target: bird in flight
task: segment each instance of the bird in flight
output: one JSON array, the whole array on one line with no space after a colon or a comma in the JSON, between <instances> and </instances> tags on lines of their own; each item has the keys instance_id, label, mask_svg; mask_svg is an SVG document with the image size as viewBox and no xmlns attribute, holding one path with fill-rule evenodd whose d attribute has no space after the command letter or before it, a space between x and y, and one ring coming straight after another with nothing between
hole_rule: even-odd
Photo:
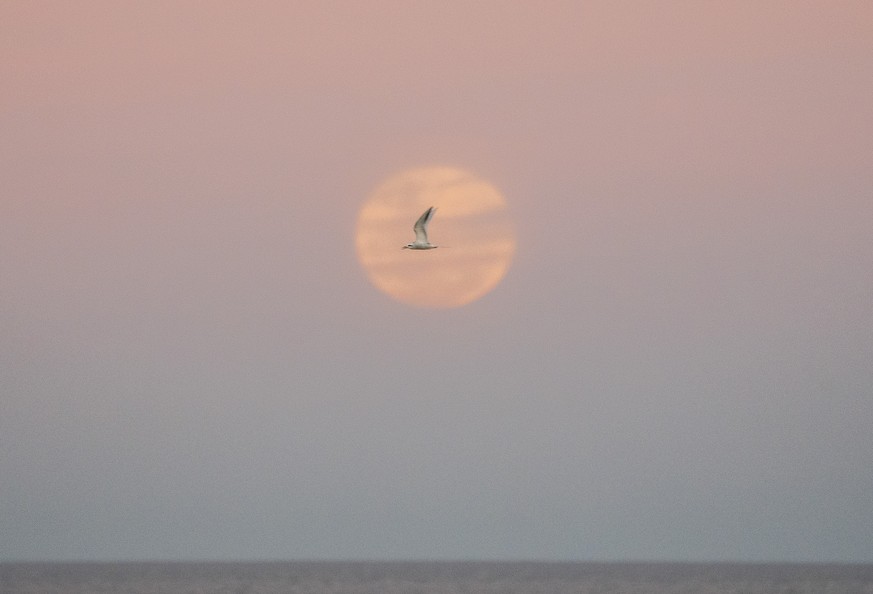
<instances>
[{"instance_id":1,"label":"bird in flight","mask_svg":"<svg viewBox=\"0 0 873 594\"><path fill-rule=\"evenodd\" d=\"M435 207L430 207L420 216L414 225L413 229L416 237L414 242L406 245L402 249L424 250L433 249L437 247L429 242L427 236L427 226L435 211Z\"/></svg>"}]
</instances>

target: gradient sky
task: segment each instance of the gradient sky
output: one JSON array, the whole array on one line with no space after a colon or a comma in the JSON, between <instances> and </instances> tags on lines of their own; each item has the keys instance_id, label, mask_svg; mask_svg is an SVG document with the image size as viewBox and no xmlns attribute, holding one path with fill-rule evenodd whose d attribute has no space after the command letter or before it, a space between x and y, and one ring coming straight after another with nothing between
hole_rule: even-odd
<instances>
[{"instance_id":1,"label":"gradient sky","mask_svg":"<svg viewBox=\"0 0 873 594\"><path fill-rule=\"evenodd\" d=\"M873 3L868 1L368 2L3 2L0 11L0 559L181 559L403 558L873 561ZM483 299L461 309L431 310L405 307L372 288L356 260L353 236L358 209L377 185L402 168L448 164L473 171L500 189L515 220L519 248L506 280Z\"/></svg>"}]
</instances>

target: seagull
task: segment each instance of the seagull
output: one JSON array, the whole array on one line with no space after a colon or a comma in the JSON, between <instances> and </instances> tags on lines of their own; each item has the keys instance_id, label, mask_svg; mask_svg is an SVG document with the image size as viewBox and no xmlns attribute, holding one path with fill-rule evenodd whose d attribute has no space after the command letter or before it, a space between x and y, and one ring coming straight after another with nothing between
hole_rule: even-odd
<instances>
[{"instance_id":1,"label":"seagull","mask_svg":"<svg viewBox=\"0 0 873 594\"><path fill-rule=\"evenodd\" d=\"M433 249L437 247L429 242L427 236L427 226L436 209L432 206L425 211L418 219L414 225L413 229L415 233L416 238L414 242L406 245L401 249L426 250Z\"/></svg>"}]
</instances>

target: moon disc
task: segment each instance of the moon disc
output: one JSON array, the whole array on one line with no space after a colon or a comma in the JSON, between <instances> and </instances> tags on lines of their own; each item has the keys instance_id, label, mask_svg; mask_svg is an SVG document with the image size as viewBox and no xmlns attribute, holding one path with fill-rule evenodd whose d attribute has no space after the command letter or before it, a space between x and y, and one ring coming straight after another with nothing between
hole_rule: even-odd
<instances>
[{"instance_id":1,"label":"moon disc","mask_svg":"<svg viewBox=\"0 0 873 594\"><path fill-rule=\"evenodd\" d=\"M452 167L423 167L398 172L375 188L359 212L356 234L357 255L370 280L378 289L400 302L419 307L446 308L462 306L482 297L497 286L506 273L515 251L515 233L502 195L493 185L467 171ZM428 226L428 239L438 249L417 251L400 249L414 239L413 223L430 205L438 208Z\"/></svg>"}]
</instances>

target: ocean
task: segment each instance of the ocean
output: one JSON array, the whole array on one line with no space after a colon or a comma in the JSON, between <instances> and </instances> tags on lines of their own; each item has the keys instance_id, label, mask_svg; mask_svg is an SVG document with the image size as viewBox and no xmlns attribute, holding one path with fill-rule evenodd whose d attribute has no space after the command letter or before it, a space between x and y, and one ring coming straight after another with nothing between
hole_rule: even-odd
<instances>
[{"instance_id":1,"label":"ocean","mask_svg":"<svg viewBox=\"0 0 873 594\"><path fill-rule=\"evenodd\" d=\"M759 593L806 594L873 594L873 565L795 564L588 563L504 562L299 562L224 562L0 563L0 594L293 594L565 594L755 594Z\"/></svg>"}]
</instances>

